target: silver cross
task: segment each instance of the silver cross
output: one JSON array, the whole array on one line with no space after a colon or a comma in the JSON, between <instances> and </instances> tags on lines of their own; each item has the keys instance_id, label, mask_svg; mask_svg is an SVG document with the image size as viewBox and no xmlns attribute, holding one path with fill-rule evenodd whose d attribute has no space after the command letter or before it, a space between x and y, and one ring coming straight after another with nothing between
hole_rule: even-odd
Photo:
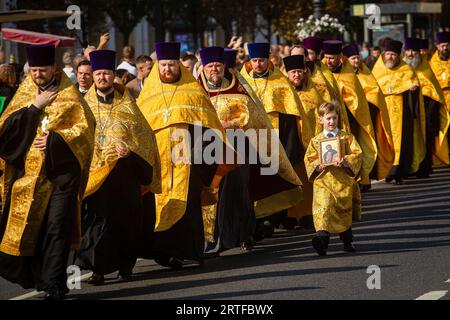
<instances>
[{"instance_id":1,"label":"silver cross","mask_svg":"<svg viewBox=\"0 0 450 320\"><path fill-rule=\"evenodd\" d=\"M50 121L49 122L48 116L44 116L46 117L41 121L41 129L44 134L47 130L46 131L47 125L48 125Z\"/></svg>"},{"instance_id":2,"label":"silver cross","mask_svg":"<svg viewBox=\"0 0 450 320\"><path fill-rule=\"evenodd\" d=\"M167 109L163 112L164 122L165 123L169 122L168 121L168 119L171 115L169 111L169 109Z\"/></svg>"}]
</instances>

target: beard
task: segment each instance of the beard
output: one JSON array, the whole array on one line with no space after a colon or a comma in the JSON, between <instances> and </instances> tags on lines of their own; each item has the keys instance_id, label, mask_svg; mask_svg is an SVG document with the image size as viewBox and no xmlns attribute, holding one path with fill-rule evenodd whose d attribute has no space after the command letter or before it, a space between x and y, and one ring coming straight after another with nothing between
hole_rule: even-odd
<instances>
[{"instance_id":1,"label":"beard","mask_svg":"<svg viewBox=\"0 0 450 320\"><path fill-rule=\"evenodd\" d=\"M177 74L169 73L165 73L161 74L160 72L160 78L162 82L167 83L173 83L177 81L179 77L179 75Z\"/></svg>"},{"instance_id":2,"label":"beard","mask_svg":"<svg viewBox=\"0 0 450 320\"><path fill-rule=\"evenodd\" d=\"M414 69L418 69L416 68L421 64L421 60L420 55L416 55L415 57L405 57L405 63L406 63L411 67Z\"/></svg>"},{"instance_id":3,"label":"beard","mask_svg":"<svg viewBox=\"0 0 450 320\"><path fill-rule=\"evenodd\" d=\"M98 90L103 93L106 93L111 90L112 86L113 85L106 85L102 87L97 87Z\"/></svg>"},{"instance_id":4,"label":"beard","mask_svg":"<svg viewBox=\"0 0 450 320\"><path fill-rule=\"evenodd\" d=\"M450 58L450 54L449 51L445 50L447 51L443 51L439 52L439 56L441 60L446 61Z\"/></svg>"},{"instance_id":5,"label":"beard","mask_svg":"<svg viewBox=\"0 0 450 320\"><path fill-rule=\"evenodd\" d=\"M385 60L384 63L386 68L391 69L397 66L399 62L399 60Z\"/></svg>"}]
</instances>

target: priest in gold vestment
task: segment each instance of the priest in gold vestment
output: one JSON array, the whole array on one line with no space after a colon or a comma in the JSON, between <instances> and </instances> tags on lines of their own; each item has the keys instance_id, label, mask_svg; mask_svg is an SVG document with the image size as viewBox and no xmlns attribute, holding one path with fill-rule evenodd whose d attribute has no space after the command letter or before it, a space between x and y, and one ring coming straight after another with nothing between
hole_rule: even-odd
<instances>
[{"instance_id":1,"label":"priest in gold vestment","mask_svg":"<svg viewBox=\"0 0 450 320\"><path fill-rule=\"evenodd\" d=\"M402 184L405 177L418 171L420 163L424 160L425 154L425 113L419 80L414 70L405 63L400 57L403 44L402 42L393 40L388 42L385 50L377 61L372 71L373 75L377 81L385 97L388 110L395 152L394 164L386 178L386 183L394 180L398 184Z\"/></svg>"},{"instance_id":2,"label":"priest in gold vestment","mask_svg":"<svg viewBox=\"0 0 450 320\"><path fill-rule=\"evenodd\" d=\"M220 242L220 249L229 249L240 245L242 250L246 251L252 248L252 237L255 230L255 216L260 218L293 206L293 198L301 197L298 178L289 161L276 133L269 135L273 130L270 120L264 110L253 99L241 83L234 69L224 69L224 50L220 47L208 47L200 51L203 68L199 81L210 97L228 137L228 142L238 154L241 160L237 168L224 177L220 187L219 198L217 209L217 224L216 241ZM259 152L261 143L266 143L271 158L280 168L269 174L264 174L261 169L265 166L260 159L252 159L252 154L260 156ZM272 146L279 150L271 150ZM226 65L232 65L229 60Z\"/></svg>"},{"instance_id":3,"label":"priest in gold vestment","mask_svg":"<svg viewBox=\"0 0 450 320\"><path fill-rule=\"evenodd\" d=\"M343 54L347 57L349 62L352 66L357 77L363 89L368 102L370 114L375 134L377 149L377 157L376 162L369 176L372 179L381 180L386 178L393 164L395 154L388 112L385 99L380 87L371 72L361 59L358 48L355 44L351 44L343 48Z\"/></svg>"},{"instance_id":4,"label":"priest in gold vestment","mask_svg":"<svg viewBox=\"0 0 450 320\"><path fill-rule=\"evenodd\" d=\"M374 127L370 115L368 103L363 89L351 66L346 57L342 55L342 42L335 40L323 41L324 61L326 66L331 72L337 83L343 101L342 110L346 110L350 125L350 129L343 128L354 135L358 142L362 150L362 166L359 175L359 183L363 191L367 190L370 186L370 176L377 158L377 148Z\"/></svg>"},{"instance_id":5,"label":"priest in gold vestment","mask_svg":"<svg viewBox=\"0 0 450 320\"><path fill-rule=\"evenodd\" d=\"M19 284L24 288L33 288L46 292L45 299L62 299L68 291L66 268L70 250L76 249L80 243L80 205L87 181L93 151L95 120L89 108L77 90L63 72L55 66L55 49L53 45L27 46L27 56L30 69L30 73L21 85L5 112L0 119L0 170L4 173L1 177L2 203L3 208L0 214L0 275L8 280Z\"/></svg>"},{"instance_id":6,"label":"priest in gold vestment","mask_svg":"<svg viewBox=\"0 0 450 320\"><path fill-rule=\"evenodd\" d=\"M130 279L137 257L141 254L139 246L153 235L155 216L154 193L160 192L160 162L154 134L125 86L113 85L116 56L115 52L110 50L97 50L90 53L94 83L84 97L97 120L94 154L90 169L90 173L83 206L83 235L80 248L76 254L75 264L85 269L94 271L92 277L88 280L89 284L100 285L104 283L104 275L117 271L122 280ZM142 196L143 191L148 191Z\"/></svg>"},{"instance_id":7,"label":"priest in gold vestment","mask_svg":"<svg viewBox=\"0 0 450 320\"><path fill-rule=\"evenodd\" d=\"M145 257L152 258L159 264L176 269L189 265L200 266L202 262L205 243L205 236L209 234L210 227L207 223L213 219L203 220L202 199L206 199L208 195L216 194L222 176L227 172L226 167L216 162L208 163L203 160L203 155L209 148L210 142L203 138L203 134L212 134L211 139L217 145L223 143L223 129L216 112L208 96L202 87L179 61L180 53L180 43L168 42L154 45L158 59L146 81L137 102L139 108L155 133L161 161L162 194L156 194L156 220L154 237L146 252Z\"/></svg>"},{"instance_id":8,"label":"priest in gold vestment","mask_svg":"<svg viewBox=\"0 0 450 320\"><path fill-rule=\"evenodd\" d=\"M422 93L424 101L425 117L425 136L426 152L424 160L422 161L416 174L417 177L428 177L432 171L433 159L435 164L449 165L449 152L448 147L447 134L449 123L449 112L445 100L444 94L427 60L420 53L420 49L421 39L415 38L406 38L404 48L405 52L404 61L414 70L418 77L420 84L420 89Z\"/></svg>"},{"instance_id":9,"label":"priest in gold vestment","mask_svg":"<svg viewBox=\"0 0 450 320\"><path fill-rule=\"evenodd\" d=\"M251 43L248 45L250 60L242 67L241 74L256 94L256 100L260 101L261 105L264 109L272 123L273 127L278 130L280 140L293 167L299 165L301 161L301 155L304 150L304 143L302 142L300 122L302 118L306 117L303 111L300 100L298 96L286 77L269 60L270 45L267 43ZM257 237L260 238L259 234L263 234L270 235L274 226L278 226L281 222L285 223L289 222L287 215L287 210L274 215L268 219L260 219L258 222Z\"/></svg>"},{"instance_id":10,"label":"priest in gold vestment","mask_svg":"<svg viewBox=\"0 0 450 320\"><path fill-rule=\"evenodd\" d=\"M431 58L429 62L430 66L438 81L440 86L443 91L447 108L450 108L450 32L438 32L436 36L437 40L436 47L436 51ZM447 132L447 139L450 147L450 129Z\"/></svg>"}]
</instances>

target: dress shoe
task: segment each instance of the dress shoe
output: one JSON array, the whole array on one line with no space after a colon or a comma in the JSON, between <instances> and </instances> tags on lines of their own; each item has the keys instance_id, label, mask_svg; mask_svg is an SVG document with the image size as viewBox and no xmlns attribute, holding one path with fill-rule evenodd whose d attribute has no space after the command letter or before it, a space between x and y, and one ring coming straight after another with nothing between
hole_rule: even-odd
<instances>
[{"instance_id":1,"label":"dress shoe","mask_svg":"<svg viewBox=\"0 0 450 320\"><path fill-rule=\"evenodd\" d=\"M180 259L175 257L171 257L169 260L169 265L172 270L181 270L183 267L183 261Z\"/></svg>"},{"instance_id":2,"label":"dress shoe","mask_svg":"<svg viewBox=\"0 0 450 320\"><path fill-rule=\"evenodd\" d=\"M312 240L312 244L319 256L325 256L326 254L326 245L324 240L322 237L314 236Z\"/></svg>"},{"instance_id":3,"label":"dress shoe","mask_svg":"<svg viewBox=\"0 0 450 320\"><path fill-rule=\"evenodd\" d=\"M243 252L248 252L252 250L253 248L254 247L252 242L250 241L246 241L242 242L240 247Z\"/></svg>"},{"instance_id":4,"label":"dress shoe","mask_svg":"<svg viewBox=\"0 0 450 320\"><path fill-rule=\"evenodd\" d=\"M56 301L63 300L65 296L64 292L59 287L55 286L53 286L46 290L45 296L44 299L47 300L52 301Z\"/></svg>"},{"instance_id":5,"label":"dress shoe","mask_svg":"<svg viewBox=\"0 0 450 320\"><path fill-rule=\"evenodd\" d=\"M104 276L100 274L95 273L94 272L90 278L89 278L87 283L95 286L99 285L103 285L104 283Z\"/></svg>"},{"instance_id":6,"label":"dress shoe","mask_svg":"<svg viewBox=\"0 0 450 320\"><path fill-rule=\"evenodd\" d=\"M123 270L119 270L119 272L118 276L119 280L124 281L130 281L132 278L132 269L125 269Z\"/></svg>"},{"instance_id":7,"label":"dress shoe","mask_svg":"<svg viewBox=\"0 0 450 320\"><path fill-rule=\"evenodd\" d=\"M354 246L350 243L351 244L344 244L344 251L347 252L356 252L356 250Z\"/></svg>"}]
</instances>

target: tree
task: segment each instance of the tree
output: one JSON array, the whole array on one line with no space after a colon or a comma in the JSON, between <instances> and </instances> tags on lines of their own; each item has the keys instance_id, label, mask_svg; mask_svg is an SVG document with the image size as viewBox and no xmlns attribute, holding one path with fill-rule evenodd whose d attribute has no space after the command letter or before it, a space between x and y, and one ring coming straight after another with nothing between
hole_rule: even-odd
<instances>
[{"instance_id":1,"label":"tree","mask_svg":"<svg viewBox=\"0 0 450 320\"><path fill-rule=\"evenodd\" d=\"M111 18L115 26L122 34L124 38L124 44L128 45L129 41L129 37L133 30L140 21L146 16L149 9L149 5L152 3L147 0L104 0L98 1L95 2L102 2L106 12Z\"/></svg>"}]
</instances>

